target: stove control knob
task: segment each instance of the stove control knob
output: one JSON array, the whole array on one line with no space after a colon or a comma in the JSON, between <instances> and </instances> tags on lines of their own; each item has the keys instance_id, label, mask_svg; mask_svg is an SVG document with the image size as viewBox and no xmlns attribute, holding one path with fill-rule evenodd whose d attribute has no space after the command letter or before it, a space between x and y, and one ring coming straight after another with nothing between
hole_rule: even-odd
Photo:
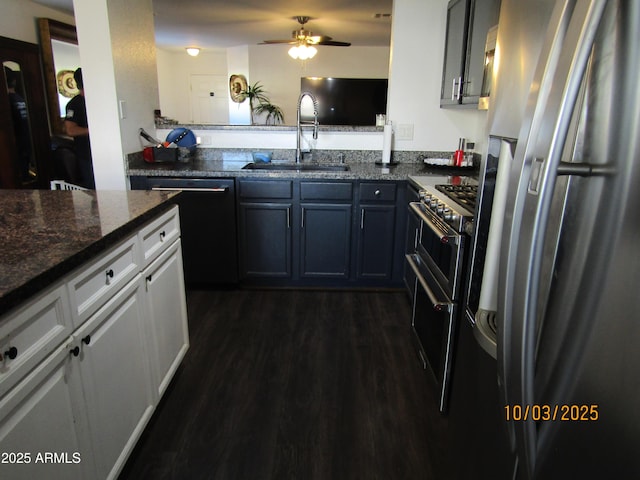
<instances>
[{"instance_id":1,"label":"stove control knob","mask_svg":"<svg viewBox=\"0 0 640 480\"><path fill-rule=\"evenodd\" d=\"M419 199L422 201L424 201L431 196L430 195L427 191L422 190L418 192Z\"/></svg>"},{"instance_id":2,"label":"stove control knob","mask_svg":"<svg viewBox=\"0 0 640 480\"><path fill-rule=\"evenodd\" d=\"M445 217L446 222L453 226L457 224L460 220L460 215L456 213L452 212L449 212L448 217L448 218Z\"/></svg>"},{"instance_id":3,"label":"stove control knob","mask_svg":"<svg viewBox=\"0 0 640 480\"><path fill-rule=\"evenodd\" d=\"M429 206L432 211L436 211L438 203L439 203L436 197L431 197L429 201Z\"/></svg>"},{"instance_id":4,"label":"stove control knob","mask_svg":"<svg viewBox=\"0 0 640 480\"><path fill-rule=\"evenodd\" d=\"M442 202L438 202L437 205L436 210L436 214L437 212L438 216L443 217L445 208L445 206Z\"/></svg>"}]
</instances>

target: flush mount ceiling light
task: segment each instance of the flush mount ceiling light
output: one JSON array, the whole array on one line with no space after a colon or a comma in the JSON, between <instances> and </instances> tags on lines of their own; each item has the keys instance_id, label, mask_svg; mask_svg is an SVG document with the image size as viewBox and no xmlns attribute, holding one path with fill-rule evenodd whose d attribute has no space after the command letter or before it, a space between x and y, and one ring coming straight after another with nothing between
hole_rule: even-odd
<instances>
[{"instance_id":1,"label":"flush mount ceiling light","mask_svg":"<svg viewBox=\"0 0 640 480\"><path fill-rule=\"evenodd\" d=\"M194 57L198 55L200 51L200 48L196 47L187 47L186 50L189 55Z\"/></svg>"},{"instance_id":2,"label":"flush mount ceiling light","mask_svg":"<svg viewBox=\"0 0 640 480\"><path fill-rule=\"evenodd\" d=\"M289 49L288 54L295 59L306 60L312 58L318 52L314 45L341 46L350 46L351 44L347 42L334 41L331 37L325 36L314 36L313 33L304 29L304 26L308 21L310 17L304 16L293 17L301 26L301 28L292 32L292 38L285 40L266 40L260 44L280 44L284 43L294 45Z\"/></svg>"}]
</instances>

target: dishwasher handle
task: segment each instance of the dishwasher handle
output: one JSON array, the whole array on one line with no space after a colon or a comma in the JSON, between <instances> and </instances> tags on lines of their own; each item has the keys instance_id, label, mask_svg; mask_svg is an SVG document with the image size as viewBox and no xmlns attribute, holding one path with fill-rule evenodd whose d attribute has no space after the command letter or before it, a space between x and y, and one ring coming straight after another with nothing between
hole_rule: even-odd
<instances>
[{"instance_id":1,"label":"dishwasher handle","mask_svg":"<svg viewBox=\"0 0 640 480\"><path fill-rule=\"evenodd\" d=\"M194 187L161 187L155 186L150 189L153 191L165 191L188 192L206 192L221 193L225 193L229 191L229 187L214 187L210 188Z\"/></svg>"}]
</instances>

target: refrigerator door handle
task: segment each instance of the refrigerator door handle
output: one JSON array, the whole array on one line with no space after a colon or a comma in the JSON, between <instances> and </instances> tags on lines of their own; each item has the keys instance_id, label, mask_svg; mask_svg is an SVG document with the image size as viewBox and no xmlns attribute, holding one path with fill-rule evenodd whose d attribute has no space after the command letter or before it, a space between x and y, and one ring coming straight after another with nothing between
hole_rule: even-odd
<instances>
[{"instance_id":1,"label":"refrigerator door handle","mask_svg":"<svg viewBox=\"0 0 640 480\"><path fill-rule=\"evenodd\" d=\"M554 14L559 26L554 32L557 37L548 48L549 55L548 63L537 71L540 87L536 109L528 112L532 117L528 138L518 145L517 159L520 163L520 178L511 211L506 214L512 218L508 236L508 254L504 282L513 285L505 290L502 332L502 343L499 354L499 369L506 406L520 405L523 410L535 403L534 384L536 349L538 330L538 304L545 235L557 174L568 171L588 173L584 165L564 169L560 162L595 35L606 2L602 0L558 2ZM512 442L518 457L518 478L525 479L533 478L538 447L537 427L532 418L523 421L510 423Z\"/></svg>"},{"instance_id":2,"label":"refrigerator door handle","mask_svg":"<svg viewBox=\"0 0 640 480\"><path fill-rule=\"evenodd\" d=\"M557 175L570 175L586 177L597 176L611 176L617 173L616 168L611 164L595 164L584 162L569 163L567 162L561 162L556 171Z\"/></svg>"}]
</instances>

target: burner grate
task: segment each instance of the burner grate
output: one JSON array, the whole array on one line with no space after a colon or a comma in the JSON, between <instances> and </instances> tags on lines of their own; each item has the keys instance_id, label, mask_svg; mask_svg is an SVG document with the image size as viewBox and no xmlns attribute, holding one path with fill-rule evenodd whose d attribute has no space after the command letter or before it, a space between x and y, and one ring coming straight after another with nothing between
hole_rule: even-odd
<instances>
[{"instance_id":1,"label":"burner grate","mask_svg":"<svg viewBox=\"0 0 640 480\"><path fill-rule=\"evenodd\" d=\"M477 192L477 185L455 185L444 184L440 185L436 185L436 189L446 194L451 199L471 212L475 211Z\"/></svg>"}]
</instances>

